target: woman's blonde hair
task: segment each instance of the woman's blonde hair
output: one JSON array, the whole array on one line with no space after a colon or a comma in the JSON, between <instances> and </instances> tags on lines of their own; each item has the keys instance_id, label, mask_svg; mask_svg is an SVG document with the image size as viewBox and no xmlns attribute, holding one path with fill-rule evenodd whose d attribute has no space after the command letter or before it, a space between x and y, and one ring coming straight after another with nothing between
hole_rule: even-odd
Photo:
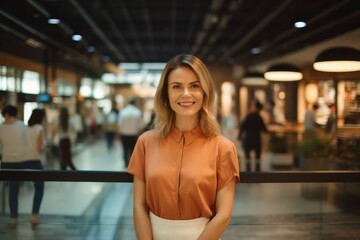
<instances>
[{"instance_id":1,"label":"woman's blonde hair","mask_svg":"<svg viewBox=\"0 0 360 240\"><path fill-rule=\"evenodd\" d=\"M205 135L209 137L220 134L220 128L215 116L215 87L211 76L206 66L200 59L195 56L186 54L182 54L174 57L168 61L162 73L160 81L155 96L154 109L156 114L155 125L155 129L160 137L165 137L169 132L175 120L175 113L170 106L168 94L168 79L169 75L173 70L184 67L190 69L195 75L199 81L204 92L204 96L202 108L200 110L200 127Z\"/></svg>"}]
</instances>

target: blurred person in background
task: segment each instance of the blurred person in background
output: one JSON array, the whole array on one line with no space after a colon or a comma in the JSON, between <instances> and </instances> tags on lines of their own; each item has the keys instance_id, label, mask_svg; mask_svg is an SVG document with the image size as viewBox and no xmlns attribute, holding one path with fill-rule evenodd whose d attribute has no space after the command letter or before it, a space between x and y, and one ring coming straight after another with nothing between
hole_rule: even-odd
<instances>
[{"instance_id":1,"label":"blurred person in background","mask_svg":"<svg viewBox=\"0 0 360 240\"><path fill-rule=\"evenodd\" d=\"M104 130L104 126L105 118L106 117L104 111L102 107L98 107L96 114L96 131L95 138L102 137L102 135Z\"/></svg>"},{"instance_id":2,"label":"blurred person in background","mask_svg":"<svg viewBox=\"0 0 360 240\"><path fill-rule=\"evenodd\" d=\"M83 135L84 129L82 117L79 113L75 113L72 117L72 121L73 121L76 132L76 137L75 135L76 142L78 142L82 141L84 136Z\"/></svg>"},{"instance_id":3,"label":"blurred person in background","mask_svg":"<svg viewBox=\"0 0 360 240\"><path fill-rule=\"evenodd\" d=\"M262 117L261 118L260 112L263 106L260 102L256 100L251 107L251 112L246 116L241 125L239 131L238 140L243 143L244 153L245 151L246 165L246 170L251 172L251 152L254 151L255 153L255 165L256 171L260 171L261 167L260 163L261 159L262 144L261 135L262 132L268 132L267 128Z\"/></svg>"},{"instance_id":4,"label":"blurred person in background","mask_svg":"<svg viewBox=\"0 0 360 240\"><path fill-rule=\"evenodd\" d=\"M317 128L318 128L318 123L317 125L316 118L317 110L319 109L319 105L316 103L315 103L306 111L304 119L304 137L307 138L311 138L315 137L315 133Z\"/></svg>"},{"instance_id":5,"label":"blurred person in background","mask_svg":"<svg viewBox=\"0 0 360 240\"><path fill-rule=\"evenodd\" d=\"M136 97L132 97L128 100L128 104L120 111L118 119L118 132L120 137L124 155L123 155L125 163L125 167L127 167L132 153L139 135L143 128L142 111L135 106L136 102Z\"/></svg>"},{"instance_id":6,"label":"blurred person in background","mask_svg":"<svg viewBox=\"0 0 360 240\"><path fill-rule=\"evenodd\" d=\"M58 125L53 133L53 140L57 135L59 142L60 152L60 156L61 160L60 165L61 170L66 170L68 166L72 170L77 170L72 160L72 150L71 152L72 146L72 136L77 133L76 132L75 128L70 118L68 109L64 107L60 108L59 120L56 124Z\"/></svg>"},{"instance_id":7,"label":"blurred person in background","mask_svg":"<svg viewBox=\"0 0 360 240\"><path fill-rule=\"evenodd\" d=\"M43 169L42 162L40 161L44 158L43 154L45 147L45 135L44 131L43 122L45 118L45 109L34 109L28 121L27 134L27 141L29 145L29 155L28 157L29 161L33 161L35 164L39 166L39 169ZM39 182L34 182L35 186L35 191L33 208L32 215L30 221L33 227L40 223L38 216L39 210L43 195L44 189L44 182L38 181Z\"/></svg>"},{"instance_id":8,"label":"blurred person in background","mask_svg":"<svg viewBox=\"0 0 360 240\"><path fill-rule=\"evenodd\" d=\"M333 103L329 105L330 113L326 123L324 131L330 136L328 137L333 137L335 135L337 128L337 119L335 109L335 103L334 105Z\"/></svg>"},{"instance_id":9,"label":"blurred person in background","mask_svg":"<svg viewBox=\"0 0 360 240\"><path fill-rule=\"evenodd\" d=\"M1 169L34 169L39 170L43 169L39 155L43 147L43 143L41 135L42 129L35 122L41 122L43 118L43 113L40 111L33 112L29 120L30 126L27 128L23 122L17 119L17 107L10 105L6 105L2 111L2 115L4 118L4 122L0 126L0 143L2 155ZM18 197L20 185L20 181L9 181L9 198L10 214L11 220L8 226L11 230L17 228L18 208ZM32 208L32 215L29 221L34 228L40 222L38 216L39 211L43 195L44 186L44 182L34 182L35 190Z\"/></svg>"},{"instance_id":10,"label":"blurred person in background","mask_svg":"<svg viewBox=\"0 0 360 240\"><path fill-rule=\"evenodd\" d=\"M221 125L222 133L223 135L234 143L236 143L238 128L238 122L237 117L234 112L229 112L227 115L222 118Z\"/></svg>"},{"instance_id":11,"label":"blurred person in background","mask_svg":"<svg viewBox=\"0 0 360 240\"><path fill-rule=\"evenodd\" d=\"M118 115L118 111L116 108L112 108L111 110L106 116L104 125L105 129L105 134L107 146L108 151L112 150L114 141L116 137L117 133L117 125Z\"/></svg>"}]
</instances>

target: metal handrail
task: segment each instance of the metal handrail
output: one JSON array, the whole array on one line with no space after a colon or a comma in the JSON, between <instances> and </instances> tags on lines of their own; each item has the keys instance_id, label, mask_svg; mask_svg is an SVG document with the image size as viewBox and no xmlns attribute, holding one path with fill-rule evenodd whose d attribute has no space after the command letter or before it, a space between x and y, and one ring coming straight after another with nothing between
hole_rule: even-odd
<instances>
[{"instance_id":1,"label":"metal handrail","mask_svg":"<svg viewBox=\"0 0 360 240\"><path fill-rule=\"evenodd\" d=\"M115 171L87 171L83 170L79 171L65 170L67 171L59 170L16 170L0 169L0 180L5 181L47 181L70 182L133 182L133 176L127 172ZM360 171L282 171L260 172L240 172L241 183L283 183L324 182L360 182Z\"/></svg>"}]
</instances>

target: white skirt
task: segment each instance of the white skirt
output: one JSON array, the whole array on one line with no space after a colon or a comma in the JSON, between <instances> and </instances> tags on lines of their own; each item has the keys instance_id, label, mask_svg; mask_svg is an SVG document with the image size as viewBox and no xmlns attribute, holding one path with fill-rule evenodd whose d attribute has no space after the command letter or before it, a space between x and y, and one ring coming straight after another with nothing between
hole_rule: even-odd
<instances>
[{"instance_id":1,"label":"white skirt","mask_svg":"<svg viewBox=\"0 0 360 240\"><path fill-rule=\"evenodd\" d=\"M185 240L183 239L190 240L196 240L200 235L205 228L209 221L209 218L203 217L194 219L186 220L170 220L161 218L150 212L150 219L152 228L153 238L155 240Z\"/></svg>"}]
</instances>

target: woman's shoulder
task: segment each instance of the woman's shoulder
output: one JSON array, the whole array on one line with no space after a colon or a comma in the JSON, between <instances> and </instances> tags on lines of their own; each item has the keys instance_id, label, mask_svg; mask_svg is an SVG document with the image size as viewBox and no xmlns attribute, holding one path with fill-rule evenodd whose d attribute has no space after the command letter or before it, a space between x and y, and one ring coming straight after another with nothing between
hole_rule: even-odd
<instances>
[{"instance_id":1,"label":"woman's shoulder","mask_svg":"<svg viewBox=\"0 0 360 240\"><path fill-rule=\"evenodd\" d=\"M223 148L233 148L234 144L233 142L224 136L220 134L218 135L217 135L213 137L212 137L214 142L215 141L218 147Z\"/></svg>"},{"instance_id":2,"label":"woman's shoulder","mask_svg":"<svg viewBox=\"0 0 360 240\"><path fill-rule=\"evenodd\" d=\"M145 140L154 140L158 138L158 136L155 130L153 129L149 130L148 130L142 133L139 137L140 139Z\"/></svg>"},{"instance_id":3,"label":"woman's shoulder","mask_svg":"<svg viewBox=\"0 0 360 240\"><path fill-rule=\"evenodd\" d=\"M12 126L12 128L24 130L26 127L25 123L23 121L19 120L16 121L12 124L8 126Z\"/></svg>"},{"instance_id":4,"label":"woman's shoulder","mask_svg":"<svg viewBox=\"0 0 360 240\"><path fill-rule=\"evenodd\" d=\"M38 124L34 124L36 125L29 126L28 125L26 129L27 133L32 134L36 134L42 131L43 131L43 129L42 125Z\"/></svg>"},{"instance_id":5,"label":"woman's shoulder","mask_svg":"<svg viewBox=\"0 0 360 240\"><path fill-rule=\"evenodd\" d=\"M44 129L42 125L40 124L35 124L33 127L39 131L43 130Z\"/></svg>"}]
</instances>

